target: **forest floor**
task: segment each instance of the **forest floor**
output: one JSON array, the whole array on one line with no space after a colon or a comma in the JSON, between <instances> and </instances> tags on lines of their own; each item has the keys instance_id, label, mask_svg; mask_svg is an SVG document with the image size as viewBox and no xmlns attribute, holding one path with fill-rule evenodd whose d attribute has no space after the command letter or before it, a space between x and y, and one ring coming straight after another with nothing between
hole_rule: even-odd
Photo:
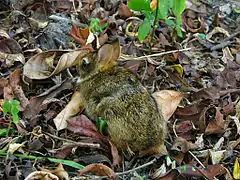
<instances>
[{"instance_id":1,"label":"forest floor","mask_svg":"<svg viewBox=\"0 0 240 180\"><path fill-rule=\"evenodd\" d=\"M240 3L236 0L227 1L187 0L185 9L182 15L181 38L174 29L163 20L157 20L157 27L142 41L138 41L137 31L144 18L142 14L128 9L126 0L95 0L73 1L48 0L44 1L34 0L5 0L0 7L0 156L0 179L7 179L107 179L229 179L240 179L240 166L238 161L240 148L240 45ZM101 46L114 39L118 39L121 47L121 55L117 63L135 73L150 93L166 90L159 101L164 101L164 112L172 111L167 120L168 131L165 143L169 155L126 158L120 159L116 147L100 135L96 127L84 114L70 109L64 110L75 91L79 74L75 61L77 56L86 53L88 47L86 43L97 37ZM61 124L61 112L72 120L65 119L65 126ZM174 18L170 13L169 19ZM75 117L69 117L75 113Z\"/></svg>"}]
</instances>

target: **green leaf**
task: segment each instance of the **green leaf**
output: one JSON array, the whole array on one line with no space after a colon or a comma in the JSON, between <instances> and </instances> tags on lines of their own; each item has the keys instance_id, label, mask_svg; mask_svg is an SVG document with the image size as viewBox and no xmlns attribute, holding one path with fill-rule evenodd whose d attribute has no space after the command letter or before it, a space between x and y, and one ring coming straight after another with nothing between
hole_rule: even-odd
<instances>
[{"instance_id":1,"label":"green leaf","mask_svg":"<svg viewBox=\"0 0 240 180\"><path fill-rule=\"evenodd\" d=\"M4 128L0 130L0 136L6 136L7 132L8 132L8 128Z\"/></svg>"},{"instance_id":2,"label":"green leaf","mask_svg":"<svg viewBox=\"0 0 240 180\"><path fill-rule=\"evenodd\" d=\"M98 128L100 133L102 134L103 129L107 126L107 124L100 116L96 122L96 124Z\"/></svg>"},{"instance_id":3,"label":"green leaf","mask_svg":"<svg viewBox=\"0 0 240 180\"><path fill-rule=\"evenodd\" d=\"M127 6L131 9L135 11L141 11L143 10L152 11L150 7L150 3L149 0L129 0L127 4Z\"/></svg>"},{"instance_id":4,"label":"green leaf","mask_svg":"<svg viewBox=\"0 0 240 180\"><path fill-rule=\"evenodd\" d=\"M146 38L149 33L151 29L151 21L147 18L145 18L143 22L139 27L138 32L138 38L141 42L142 41Z\"/></svg>"},{"instance_id":5,"label":"green leaf","mask_svg":"<svg viewBox=\"0 0 240 180\"><path fill-rule=\"evenodd\" d=\"M18 115L13 115L12 118L13 118L13 122L14 124L18 124L19 120L19 119Z\"/></svg>"},{"instance_id":6,"label":"green leaf","mask_svg":"<svg viewBox=\"0 0 240 180\"><path fill-rule=\"evenodd\" d=\"M12 105L18 107L16 106L20 105L20 102L16 100L12 100L11 98L10 102Z\"/></svg>"},{"instance_id":7,"label":"green leaf","mask_svg":"<svg viewBox=\"0 0 240 180\"><path fill-rule=\"evenodd\" d=\"M165 66L168 68L173 68L178 72L181 77L182 77L183 73L183 69L181 65L179 64L173 64L175 65Z\"/></svg>"},{"instance_id":8,"label":"green leaf","mask_svg":"<svg viewBox=\"0 0 240 180\"><path fill-rule=\"evenodd\" d=\"M86 166L84 166L73 161L61 159L51 158L47 158L48 160L55 163L59 163L73 167L77 169L82 169Z\"/></svg>"},{"instance_id":9,"label":"green leaf","mask_svg":"<svg viewBox=\"0 0 240 180\"><path fill-rule=\"evenodd\" d=\"M186 0L173 0L173 3L172 10L175 16L178 17L181 15L185 8L186 4Z\"/></svg>"},{"instance_id":10,"label":"green leaf","mask_svg":"<svg viewBox=\"0 0 240 180\"><path fill-rule=\"evenodd\" d=\"M8 134L13 134L15 130L13 127L9 127L11 128L8 130L8 128L4 128L0 130L0 136L6 136L8 132L10 133Z\"/></svg>"},{"instance_id":11,"label":"green leaf","mask_svg":"<svg viewBox=\"0 0 240 180\"><path fill-rule=\"evenodd\" d=\"M18 115L18 111L19 113L18 107L14 106L13 106L11 110L11 114L14 115Z\"/></svg>"},{"instance_id":12,"label":"green leaf","mask_svg":"<svg viewBox=\"0 0 240 180\"><path fill-rule=\"evenodd\" d=\"M197 37L200 39L205 39L206 37L206 35L202 33L199 33Z\"/></svg>"},{"instance_id":13,"label":"green leaf","mask_svg":"<svg viewBox=\"0 0 240 180\"><path fill-rule=\"evenodd\" d=\"M83 169L85 166L82 165L73 161L61 159L51 158L39 157L31 155L17 154L13 154L14 156L23 158L27 159L42 160L48 159L50 161L55 163L59 163L73 167L77 169ZM3 156L3 155L5 156L9 155L6 152L0 151L0 155Z\"/></svg>"},{"instance_id":14,"label":"green leaf","mask_svg":"<svg viewBox=\"0 0 240 180\"><path fill-rule=\"evenodd\" d=\"M141 12L144 14L145 18L148 18L150 20L154 20L155 16L152 12L144 10Z\"/></svg>"},{"instance_id":15,"label":"green leaf","mask_svg":"<svg viewBox=\"0 0 240 180\"><path fill-rule=\"evenodd\" d=\"M235 12L239 14L240 14L240 9L234 9L234 13Z\"/></svg>"},{"instance_id":16,"label":"green leaf","mask_svg":"<svg viewBox=\"0 0 240 180\"><path fill-rule=\"evenodd\" d=\"M3 111L4 115L5 117L7 113L10 112L11 108L11 103L8 101L4 101L3 105L2 106Z\"/></svg>"},{"instance_id":17,"label":"green leaf","mask_svg":"<svg viewBox=\"0 0 240 180\"><path fill-rule=\"evenodd\" d=\"M179 37L183 37L182 34L182 33L181 29L179 25L176 25L176 30Z\"/></svg>"},{"instance_id":18,"label":"green leaf","mask_svg":"<svg viewBox=\"0 0 240 180\"><path fill-rule=\"evenodd\" d=\"M165 23L169 26L175 26L175 22L173 20L169 19L165 19Z\"/></svg>"},{"instance_id":19,"label":"green leaf","mask_svg":"<svg viewBox=\"0 0 240 180\"><path fill-rule=\"evenodd\" d=\"M172 6L172 0L160 0L159 3L158 18L164 19L168 17L168 12L169 8L173 7Z\"/></svg>"}]
</instances>

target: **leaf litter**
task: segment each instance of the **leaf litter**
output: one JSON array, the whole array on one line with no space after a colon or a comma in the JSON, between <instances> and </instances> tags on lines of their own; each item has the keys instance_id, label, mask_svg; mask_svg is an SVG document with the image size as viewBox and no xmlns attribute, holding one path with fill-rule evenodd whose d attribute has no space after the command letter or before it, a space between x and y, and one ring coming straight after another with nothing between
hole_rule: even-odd
<instances>
[{"instance_id":1,"label":"leaf litter","mask_svg":"<svg viewBox=\"0 0 240 180\"><path fill-rule=\"evenodd\" d=\"M8 127L11 117L2 115L3 101L15 99L20 102L19 124L10 124L15 130L8 138L0 133L0 154L9 158L3 158L0 166L1 178L10 179L29 179L46 177L51 178L67 179L78 176L92 178L103 176L112 180L120 176L129 179L134 178L177 179L239 179L240 124L239 119L240 68L239 63L240 43L238 1L234 1L230 4L224 0L212 3L208 1L186 1L186 8L182 15L183 21L182 29L183 37L179 38L171 27L163 21L158 22L162 25L155 29L151 50L152 53L170 52L162 55L149 57L149 36L143 42L139 42L136 35L138 29L143 19L136 11L131 11L128 7L126 1L111 0L95 1L88 2L84 1L22 1L5 1L0 9L1 13L0 34L0 111L0 131ZM168 137L165 144L168 151L168 156L150 157L143 157L132 159L121 159L115 145L105 136L101 134L94 123L85 116L78 96L75 90L78 74L76 58L92 51L95 46L102 45L116 37L119 39L122 49L122 55L119 60L119 64L124 66L137 74L146 88L156 97L156 101L160 106L168 126ZM91 17L100 24L96 32L90 32ZM170 51L184 48L189 50L179 52ZM156 1L151 1L151 8L155 9ZM99 45L92 43L97 36ZM30 168L23 164L24 160L28 162Z\"/></svg>"}]
</instances>

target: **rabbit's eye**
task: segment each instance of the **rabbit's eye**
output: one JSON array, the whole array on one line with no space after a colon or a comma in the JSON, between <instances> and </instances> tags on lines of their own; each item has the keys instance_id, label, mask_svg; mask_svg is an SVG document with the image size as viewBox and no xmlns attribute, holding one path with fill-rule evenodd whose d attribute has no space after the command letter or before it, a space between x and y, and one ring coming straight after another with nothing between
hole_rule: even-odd
<instances>
[{"instance_id":1,"label":"rabbit's eye","mask_svg":"<svg viewBox=\"0 0 240 180\"><path fill-rule=\"evenodd\" d=\"M86 57L84 60L83 58L82 64L85 68L89 63L88 59Z\"/></svg>"}]
</instances>

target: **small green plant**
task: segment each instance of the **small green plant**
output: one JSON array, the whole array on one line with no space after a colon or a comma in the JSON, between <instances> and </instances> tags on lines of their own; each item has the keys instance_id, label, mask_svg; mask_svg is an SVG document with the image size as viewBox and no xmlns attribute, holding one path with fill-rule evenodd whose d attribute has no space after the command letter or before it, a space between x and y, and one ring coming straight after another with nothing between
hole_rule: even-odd
<instances>
[{"instance_id":1,"label":"small green plant","mask_svg":"<svg viewBox=\"0 0 240 180\"><path fill-rule=\"evenodd\" d=\"M99 130L100 133L103 134L103 130L107 125L107 123L100 117L99 117L96 122L96 125Z\"/></svg>"},{"instance_id":2,"label":"small green plant","mask_svg":"<svg viewBox=\"0 0 240 180\"><path fill-rule=\"evenodd\" d=\"M90 25L89 27L91 32L94 34L99 33L101 33L103 30L107 25L107 23L105 23L105 24L101 26L100 23L100 19L96 18L91 18Z\"/></svg>"},{"instance_id":3,"label":"small green plant","mask_svg":"<svg viewBox=\"0 0 240 180\"><path fill-rule=\"evenodd\" d=\"M9 115L10 119L9 125L8 128L3 128L5 129L0 130L0 135L8 135L11 130L12 132L13 128L11 126L12 123L17 124L18 124L19 120L18 111L19 113L18 107L20 103L20 102L16 100L12 100L12 99L8 101L5 101L2 106L2 110L4 115L5 116Z\"/></svg>"},{"instance_id":4,"label":"small green plant","mask_svg":"<svg viewBox=\"0 0 240 180\"><path fill-rule=\"evenodd\" d=\"M181 15L185 8L185 4L186 0L156 0L156 10L154 7L153 10L150 6L150 1L148 0L129 0L127 6L131 9L135 11L138 11L144 14L145 17L142 24L140 26L138 30L138 37L140 41L144 40L147 36L149 33L151 29L152 26L154 29L157 23L157 19L163 19L170 26L174 26L178 34L178 36L182 37L182 34L180 26L182 22L181 19ZM168 19L169 15L169 9L175 16L175 21Z\"/></svg>"}]
</instances>

